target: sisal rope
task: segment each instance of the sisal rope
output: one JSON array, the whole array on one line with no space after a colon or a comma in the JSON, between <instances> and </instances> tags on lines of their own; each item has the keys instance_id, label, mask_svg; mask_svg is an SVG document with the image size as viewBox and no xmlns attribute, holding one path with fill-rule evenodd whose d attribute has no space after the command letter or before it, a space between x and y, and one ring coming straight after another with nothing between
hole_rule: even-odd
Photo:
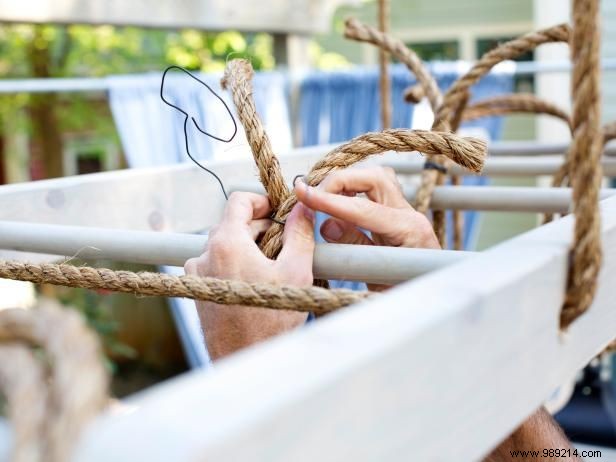
<instances>
[{"instance_id":1,"label":"sisal rope","mask_svg":"<svg viewBox=\"0 0 616 462\"><path fill-rule=\"evenodd\" d=\"M463 236L464 216L461 210L452 210L453 234L453 248L456 250L463 250ZM438 224L438 229L442 231L442 235L440 238L445 244L446 238L446 211L438 211L440 212L433 216L438 220L442 220L442 224ZM456 111L456 116L452 123L451 128L452 132L457 132L462 121L462 110ZM451 175L451 184L455 186L460 186L462 183L462 178L458 175ZM470 96L467 91L466 99L465 97L460 103L460 109L464 109L467 105ZM444 175L442 175L440 181L440 182L444 182ZM434 215L437 211L433 211Z\"/></svg>"},{"instance_id":2,"label":"sisal rope","mask_svg":"<svg viewBox=\"0 0 616 462\"><path fill-rule=\"evenodd\" d=\"M452 121L456 119L456 113L463 110L462 104L472 86L498 63L508 59L513 59L541 44L557 42L568 42L570 35L570 29L568 25L561 25L530 33L505 43L487 53L472 67L470 71L455 82L445 95L443 103L435 115L433 130L440 131L447 131L451 130ZM418 191L416 198L416 209L424 213L428 210L432 193L440 178L443 174L438 171L430 169L422 172L421 186ZM444 220L435 221L434 225L437 236L444 236L443 228ZM443 164L442 157L438 156L428 157L429 162Z\"/></svg>"},{"instance_id":3,"label":"sisal rope","mask_svg":"<svg viewBox=\"0 0 616 462\"><path fill-rule=\"evenodd\" d=\"M327 312L362 300L371 293L365 292L355 292L341 289L330 290L314 287L302 288L278 285L206 278L188 275L176 276L160 273L115 271L104 268L78 267L66 264L34 264L18 262L6 262L0 269L0 277L37 283L47 283L71 287L81 287L89 289L101 289L138 295L180 297L208 301L225 305L244 305L277 309Z\"/></svg>"},{"instance_id":4,"label":"sisal rope","mask_svg":"<svg viewBox=\"0 0 616 462\"><path fill-rule=\"evenodd\" d=\"M599 6L597 0L573 0L573 30L571 42L571 51L573 64L572 77L572 93L573 99L572 120L573 138L568 155L570 165L569 176L571 181L573 201L573 212L575 216L574 238L572 247L566 295L561 314L561 327L566 328L579 316L587 310L592 302L597 286L597 281L602 259L600 217L598 201L602 174L600 160L603 144L603 138L600 124L601 118L600 89L600 37Z\"/></svg>"},{"instance_id":5,"label":"sisal rope","mask_svg":"<svg viewBox=\"0 0 616 462\"><path fill-rule=\"evenodd\" d=\"M391 127L392 112L391 95L391 83L388 71L389 57L388 53L384 49L379 49L379 84L380 92L382 129L387 129ZM389 0L378 0L378 14L379 30L383 33L387 33L389 28L390 18L390 9Z\"/></svg>"},{"instance_id":6,"label":"sisal rope","mask_svg":"<svg viewBox=\"0 0 616 462\"><path fill-rule=\"evenodd\" d=\"M392 129L379 133L370 133L358 136L350 142L342 145L335 149L314 165L305 180L309 186L317 186L327 175L333 171L346 168L375 154L379 154L387 151L406 152L417 151L428 154L440 153L460 165L472 171L477 172L481 171L485 154L487 149L485 142L474 138L463 138L454 134L417 130ZM274 254L281 250L283 226L275 221L265 234L262 241L265 255ZM276 213L275 218L279 221L285 220L298 200L291 194Z\"/></svg>"},{"instance_id":7,"label":"sisal rope","mask_svg":"<svg viewBox=\"0 0 616 462\"><path fill-rule=\"evenodd\" d=\"M257 114L254 100L252 83L253 69L248 60L236 59L228 62L221 84L224 89L228 88L231 92L234 103L241 123L246 133L246 137L254 157L261 181L266 191L273 209L277 209L281 203L290 193L281 171L278 160L274 154L270 141Z\"/></svg>"},{"instance_id":8,"label":"sisal rope","mask_svg":"<svg viewBox=\"0 0 616 462\"><path fill-rule=\"evenodd\" d=\"M42 460L44 452L43 441L47 402L46 378L43 366L40 361L36 360L31 348L16 342L5 342L0 345L0 389L5 397L8 405L7 416L12 425L12 439L11 462L34 462Z\"/></svg>"},{"instance_id":9,"label":"sisal rope","mask_svg":"<svg viewBox=\"0 0 616 462\"><path fill-rule=\"evenodd\" d=\"M550 102L537 97L533 94L516 93L488 98L477 102L465 108L462 114L462 120L467 121L474 120L485 117L505 115L515 113L525 113L550 115L560 119L570 127L570 118L567 112Z\"/></svg>"},{"instance_id":10,"label":"sisal rope","mask_svg":"<svg viewBox=\"0 0 616 462\"><path fill-rule=\"evenodd\" d=\"M27 402L9 391L10 385L3 377L3 390L9 395L10 405L14 410L13 422L16 435L28 436L29 444L22 445L23 450L13 455L25 456L26 452L41 450L45 460L52 462L61 462L69 460L72 448L85 424L101 410L107 402L108 376L101 360L100 347L97 336L86 327L81 316L76 311L63 309L54 302L47 301L32 309L9 309L0 311L0 342L3 349L3 360L16 361L19 356L24 357L29 348L40 349L43 356L39 361L50 370L47 381L39 375L28 378L27 374L36 374L36 370L42 371L40 366L27 371L22 367L13 371L11 380L30 385L27 389L31 400ZM18 344L18 350L8 350Z\"/></svg>"},{"instance_id":11,"label":"sisal rope","mask_svg":"<svg viewBox=\"0 0 616 462\"><path fill-rule=\"evenodd\" d=\"M350 39L361 42L370 43L389 53L405 65L416 77L419 83L418 87L421 92L421 96L417 102L425 95L428 99L432 108L435 113L442 103L442 95L435 80L417 54L411 50L401 41L368 25L361 23L358 19L350 18L345 21L344 37Z\"/></svg>"}]
</instances>

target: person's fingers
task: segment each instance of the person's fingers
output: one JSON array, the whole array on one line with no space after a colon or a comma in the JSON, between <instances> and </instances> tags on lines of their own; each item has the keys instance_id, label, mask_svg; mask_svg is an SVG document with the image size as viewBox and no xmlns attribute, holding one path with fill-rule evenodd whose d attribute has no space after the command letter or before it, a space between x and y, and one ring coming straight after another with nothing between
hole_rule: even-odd
<instances>
[{"instance_id":1,"label":"person's fingers","mask_svg":"<svg viewBox=\"0 0 616 462\"><path fill-rule=\"evenodd\" d=\"M229 197L225 208L221 226L227 223L240 224L248 224L253 220L265 218L271 213L271 208L267 196L257 194L248 192L233 192Z\"/></svg>"},{"instance_id":2,"label":"person's fingers","mask_svg":"<svg viewBox=\"0 0 616 462\"><path fill-rule=\"evenodd\" d=\"M283 246L277 260L281 265L291 271L299 271L305 274L305 269L309 268L311 274L314 249L315 245L314 236L314 212L301 203L297 203L287 218L283 234Z\"/></svg>"},{"instance_id":3,"label":"person's fingers","mask_svg":"<svg viewBox=\"0 0 616 462\"><path fill-rule=\"evenodd\" d=\"M198 268L199 258L190 258L190 259L186 261L184 267L184 271L186 275L198 275L199 273Z\"/></svg>"},{"instance_id":4,"label":"person's fingers","mask_svg":"<svg viewBox=\"0 0 616 462\"><path fill-rule=\"evenodd\" d=\"M295 192L299 201L312 209L324 212L334 217L350 223L358 227L363 228L375 233L388 234L397 230L398 226L408 224L408 216L414 212L409 208L401 209L385 206L362 197L350 197L321 190L307 185L302 181L296 181Z\"/></svg>"},{"instance_id":5,"label":"person's fingers","mask_svg":"<svg viewBox=\"0 0 616 462\"><path fill-rule=\"evenodd\" d=\"M326 241L332 243L366 245L374 245L374 242L365 234L352 224L335 218L328 218L321 226L320 230L321 234Z\"/></svg>"},{"instance_id":6,"label":"person's fingers","mask_svg":"<svg viewBox=\"0 0 616 462\"><path fill-rule=\"evenodd\" d=\"M317 188L330 193L349 195L354 195L358 193L365 193L368 198L374 201L387 206L408 208L410 207L403 194L399 183L393 170L389 168L377 167L371 168L362 168L350 169L334 172L328 175Z\"/></svg>"}]
</instances>

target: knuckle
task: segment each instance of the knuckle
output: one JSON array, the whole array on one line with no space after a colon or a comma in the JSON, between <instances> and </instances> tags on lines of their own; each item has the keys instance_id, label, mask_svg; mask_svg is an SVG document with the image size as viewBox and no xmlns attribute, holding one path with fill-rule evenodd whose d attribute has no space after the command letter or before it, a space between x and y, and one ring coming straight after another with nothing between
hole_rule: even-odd
<instances>
[{"instance_id":1,"label":"knuckle","mask_svg":"<svg viewBox=\"0 0 616 462\"><path fill-rule=\"evenodd\" d=\"M223 258L231 256L234 252L234 248L233 244L230 240L223 237L220 233L213 236L208 242L208 249L210 253L213 257L218 257Z\"/></svg>"},{"instance_id":2,"label":"knuckle","mask_svg":"<svg viewBox=\"0 0 616 462\"><path fill-rule=\"evenodd\" d=\"M198 266L197 259L195 258L190 258L192 259L187 260L184 265L184 270L185 274L190 275L197 275L198 273Z\"/></svg>"},{"instance_id":3,"label":"knuckle","mask_svg":"<svg viewBox=\"0 0 616 462\"><path fill-rule=\"evenodd\" d=\"M230 205L239 202L243 201L247 192L234 191L229 195L228 200L228 204Z\"/></svg>"},{"instance_id":4,"label":"knuckle","mask_svg":"<svg viewBox=\"0 0 616 462\"><path fill-rule=\"evenodd\" d=\"M397 182L397 178L396 173L394 169L390 167L381 167L382 171L388 179L393 180Z\"/></svg>"}]
</instances>

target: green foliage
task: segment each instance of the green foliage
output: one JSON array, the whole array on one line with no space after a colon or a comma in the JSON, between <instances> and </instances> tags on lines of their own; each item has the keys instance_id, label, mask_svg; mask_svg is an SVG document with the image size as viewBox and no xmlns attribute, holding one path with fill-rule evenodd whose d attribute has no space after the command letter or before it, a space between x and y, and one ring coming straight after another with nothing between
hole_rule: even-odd
<instances>
[{"instance_id":1,"label":"green foliage","mask_svg":"<svg viewBox=\"0 0 616 462\"><path fill-rule=\"evenodd\" d=\"M234 31L211 33L188 29L177 31L146 29L130 27L75 25L67 26L41 25L6 25L0 25L0 77L30 77L35 75L29 64L28 55L33 49L46 50L49 54L49 66L52 76L102 76L117 73L130 73L160 70L166 66L175 64L195 70L209 71L222 69L229 55L240 55L251 59L255 69L270 69L274 66L272 37L264 33L244 34Z\"/></svg>"},{"instance_id":2,"label":"green foliage","mask_svg":"<svg viewBox=\"0 0 616 462\"><path fill-rule=\"evenodd\" d=\"M176 31L107 26L72 25L68 26L44 25L16 25L2 24L0 28L0 78L48 77L32 66L34 52L46 56L46 68L50 77L98 77L113 74L124 74L153 71L159 72L169 65L178 65L193 70L208 72L222 70L228 57L247 57L256 69L272 69L274 65L272 37L267 34L241 34L235 31L210 33L189 29ZM94 137L113 136L115 129L108 111L102 111L93 104L93 96L86 94L65 94L60 97L61 106L57 110L61 132L90 132ZM25 110L34 99L30 94L0 95L0 134L7 130L16 130L15 124L6 122L14 119L17 112ZM16 128L26 131L31 129L27 125Z\"/></svg>"}]
</instances>

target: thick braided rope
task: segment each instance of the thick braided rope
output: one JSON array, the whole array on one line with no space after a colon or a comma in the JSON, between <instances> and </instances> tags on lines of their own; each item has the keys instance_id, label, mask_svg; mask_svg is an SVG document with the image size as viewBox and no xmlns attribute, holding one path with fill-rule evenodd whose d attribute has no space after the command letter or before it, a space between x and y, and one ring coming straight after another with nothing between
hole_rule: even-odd
<instances>
[{"instance_id":1,"label":"thick braided rope","mask_svg":"<svg viewBox=\"0 0 616 462\"><path fill-rule=\"evenodd\" d=\"M544 43L563 42L569 42L570 30L568 25L564 24L539 31L530 33L521 37L505 43L487 53L472 67L470 71L455 82L445 95L443 103L435 115L435 121L432 129L439 131L449 131L451 127L451 121L455 119L455 112L463 110L461 104L472 86L498 63L509 59L513 59L530 50ZM437 183L440 172L433 170L423 170L422 175L421 186L417 192L416 205L417 210L424 213L428 210L432 193ZM428 160L435 162L441 161L437 157Z\"/></svg>"},{"instance_id":2,"label":"thick braided rope","mask_svg":"<svg viewBox=\"0 0 616 462\"><path fill-rule=\"evenodd\" d=\"M379 47L379 49L388 51L399 60L404 63L416 77L419 83L411 89L415 104L426 95L433 111L436 115L443 102L443 98L436 81L417 54L406 46L402 41L362 23L356 19L348 19L345 24L345 37L351 39L362 42L371 43ZM445 247L445 211L433 211L432 216L434 228L441 247ZM433 163L443 164L442 157L438 155L427 157ZM445 178L443 174L438 174L437 183L442 184ZM460 214L456 216L459 229ZM427 214L427 208L419 211Z\"/></svg>"},{"instance_id":3,"label":"thick braided rope","mask_svg":"<svg viewBox=\"0 0 616 462\"><path fill-rule=\"evenodd\" d=\"M241 123L246 133L246 137L249 144L258 169L260 179L268 195L272 207L275 211L290 193L281 171L278 160L274 154L270 141L257 114L253 94L252 80L253 70L249 61L242 59L236 59L228 62L221 83L222 87L230 90Z\"/></svg>"},{"instance_id":4,"label":"thick braided rope","mask_svg":"<svg viewBox=\"0 0 616 462\"><path fill-rule=\"evenodd\" d=\"M442 95L434 78L427 69L425 65L416 53L408 48L403 42L391 36L361 22L354 18L346 19L344 34L346 38L361 42L371 43L388 52L401 62L405 64L410 71L416 76L420 86L427 97L433 110L436 111L442 103Z\"/></svg>"},{"instance_id":5,"label":"thick braided rope","mask_svg":"<svg viewBox=\"0 0 616 462\"><path fill-rule=\"evenodd\" d=\"M531 94L518 93L493 97L482 100L464 109L462 116L465 121L474 120L485 117L498 116L516 113L545 114L553 116L563 121L571 130L571 121L568 113L556 105ZM552 186L557 186L563 181L567 174L569 167L566 161L559 169L553 177ZM542 222L546 223L552 220L553 214L546 213Z\"/></svg>"},{"instance_id":6,"label":"thick braided rope","mask_svg":"<svg viewBox=\"0 0 616 462\"><path fill-rule=\"evenodd\" d=\"M453 248L456 250L462 250L463 246L463 222L464 216L461 210L452 210L453 234ZM445 211L433 211L434 228L438 228L442 235L437 235L437 237L441 243L441 247L444 247L446 243L446 216ZM456 118L452 121L451 132L457 132L462 121L462 111L457 111ZM451 184L454 186L460 186L462 183L462 178L458 175L451 175ZM462 108L467 106L470 96L467 92L467 97L460 103ZM439 182L444 182L444 175L442 175ZM441 221L441 223L436 223L437 219Z\"/></svg>"},{"instance_id":7,"label":"thick braided rope","mask_svg":"<svg viewBox=\"0 0 616 462\"><path fill-rule=\"evenodd\" d=\"M9 309L0 312L0 342L18 343L41 349L44 354L44 358L50 369L48 389L48 399L43 436L45 460L56 462L69 460L72 448L85 424L101 410L107 402L108 376L102 362L99 342L95 334L89 330L77 312L60 308L55 302L45 301L33 309ZM25 413L39 412L29 404L19 411Z\"/></svg>"},{"instance_id":8,"label":"thick braided rope","mask_svg":"<svg viewBox=\"0 0 616 462\"><path fill-rule=\"evenodd\" d=\"M371 293L365 292L358 292L340 289L330 290L314 287L305 288L210 278L202 278L194 276L175 276L159 273L120 271L113 271L105 268L77 267L66 264L34 264L9 261L0 266L0 277L10 279L92 289L102 289L138 295L182 297L213 302L226 305L243 305L270 308L324 313L365 299Z\"/></svg>"},{"instance_id":9,"label":"thick braided rope","mask_svg":"<svg viewBox=\"0 0 616 462\"><path fill-rule=\"evenodd\" d=\"M404 152L417 151L428 154L442 154L456 163L472 171L477 172L481 171L487 150L486 142L475 138L466 138L450 133L442 133L418 130L392 129L377 133L370 133L359 136L335 149L314 165L304 180L311 186L316 186L332 171L346 168L371 156L389 151ZM262 248L266 254L276 253L281 248L283 227L277 223L273 223L262 239ZM282 205L276 213L276 219L280 221L286 218L297 201L295 196L291 195Z\"/></svg>"},{"instance_id":10,"label":"thick braided rope","mask_svg":"<svg viewBox=\"0 0 616 462\"><path fill-rule=\"evenodd\" d=\"M44 368L40 361L36 360L30 347L17 342L1 342L0 347L0 389L8 404L8 411L7 415L13 430L12 435L11 462L32 462L42 460L44 452L44 429L47 406L47 389L46 389Z\"/></svg>"},{"instance_id":11,"label":"thick braided rope","mask_svg":"<svg viewBox=\"0 0 616 462\"><path fill-rule=\"evenodd\" d=\"M561 327L565 328L588 309L594 297L602 259L600 217L598 202L600 185L602 176L600 161L603 143L601 127L600 80L600 36L599 5L597 0L573 0L573 29L571 48L573 65L572 76L573 107L572 114L573 139L568 154L570 165L569 176L571 180L575 221L574 236L569 269L567 291L561 314Z\"/></svg>"},{"instance_id":12,"label":"thick braided rope","mask_svg":"<svg viewBox=\"0 0 616 462\"><path fill-rule=\"evenodd\" d=\"M570 118L568 113L551 102L542 99L532 94L517 93L515 94L503 95L489 98L479 101L465 108L462 114L462 120L467 121L474 120L485 117L505 115L515 113L525 113L550 115L560 119L570 126Z\"/></svg>"},{"instance_id":13,"label":"thick braided rope","mask_svg":"<svg viewBox=\"0 0 616 462\"><path fill-rule=\"evenodd\" d=\"M387 129L391 127L392 110L391 97L391 83L388 70L389 56L385 50L379 49L379 82L380 92L382 129ZM390 18L390 9L389 0L378 0L378 14L379 30L383 33L387 33L389 28Z\"/></svg>"}]
</instances>

